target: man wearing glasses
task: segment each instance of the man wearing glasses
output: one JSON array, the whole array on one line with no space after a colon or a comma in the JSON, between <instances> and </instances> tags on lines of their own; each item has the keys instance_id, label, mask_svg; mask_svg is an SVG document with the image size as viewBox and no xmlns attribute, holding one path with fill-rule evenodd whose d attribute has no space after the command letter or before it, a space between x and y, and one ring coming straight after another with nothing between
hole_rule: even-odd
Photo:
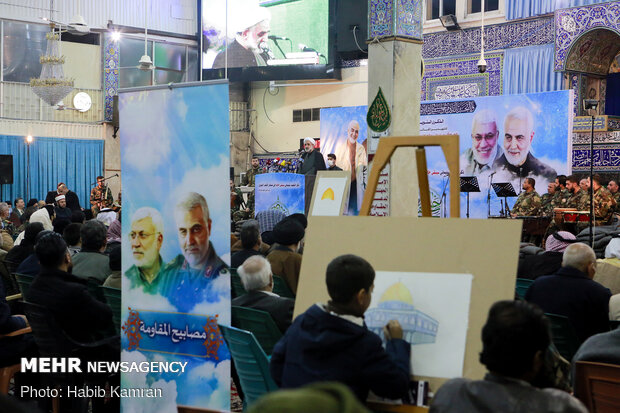
<instances>
[{"instance_id":1,"label":"man wearing glasses","mask_svg":"<svg viewBox=\"0 0 620 413\"><path fill-rule=\"evenodd\" d=\"M477 176L484 172L490 172L491 168L496 157L502 152L498 144L498 138L499 134L495 112L489 109L482 109L476 113L473 119L471 136L472 140L472 146L460 155L460 161L461 175Z\"/></svg>"},{"instance_id":2,"label":"man wearing glasses","mask_svg":"<svg viewBox=\"0 0 620 413\"><path fill-rule=\"evenodd\" d=\"M164 295L180 312L189 312L195 303L206 302L221 293L216 290L227 284L224 279L221 283L213 283L227 267L217 254L210 240L212 221L209 214L209 210L205 197L195 192L189 192L179 200L175 208L174 216L181 253L169 263L165 267L160 287L160 294Z\"/></svg>"},{"instance_id":3,"label":"man wearing glasses","mask_svg":"<svg viewBox=\"0 0 620 413\"><path fill-rule=\"evenodd\" d=\"M265 7L258 7L252 10L246 10L243 15L237 23L239 29L235 35L235 40L229 44L227 50L223 50L219 52L215 59L212 68L214 69L226 67L226 59L228 67L242 67L265 66L270 57L266 51L267 42L270 30L270 14Z\"/></svg>"},{"instance_id":4,"label":"man wearing glasses","mask_svg":"<svg viewBox=\"0 0 620 413\"><path fill-rule=\"evenodd\" d=\"M125 274L130 281L132 288L141 287L147 293L154 294L158 293L162 279L160 272L163 266L160 251L163 241L163 221L159 212L153 208L149 207L144 207L139 209L133 214L131 222L131 231L129 235L134 263Z\"/></svg>"}]
</instances>

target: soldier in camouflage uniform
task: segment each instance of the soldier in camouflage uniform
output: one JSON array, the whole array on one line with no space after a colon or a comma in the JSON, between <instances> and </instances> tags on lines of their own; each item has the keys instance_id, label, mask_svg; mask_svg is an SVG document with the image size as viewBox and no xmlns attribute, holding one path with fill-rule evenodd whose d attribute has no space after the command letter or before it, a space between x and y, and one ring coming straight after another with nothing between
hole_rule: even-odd
<instances>
[{"instance_id":1,"label":"soldier in camouflage uniform","mask_svg":"<svg viewBox=\"0 0 620 413\"><path fill-rule=\"evenodd\" d=\"M548 184L548 192L542 195L541 200L542 216L551 216L553 213L553 201L555 197L556 193L556 184L552 182Z\"/></svg>"},{"instance_id":2,"label":"soldier in camouflage uniform","mask_svg":"<svg viewBox=\"0 0 620 413\"><path fill-rule=\"evenodd\" d=\"M111 207L114 201L111 191L107 185L105 185L103 176L97 176L97 186L91 190L90 197L91 209L93 213L93 217L97 217L96 216L100 210L109 207Z\"/></svg>"},{"instance_id":3,"label":"soldier in camouflage uniform","mask_svg":"<svg viewBox=\"0 0 620 413\"><path fill-rule=\"evenodd\" d=\"M257 157L253 157L251 162L252 168L247 170L242 182L242 186L248 186L255 187L255 176L264 172L262 168L260 168L259 164L259 160ZM247 207L249 210L249 217L253 216L254 212L255 196L254 192L250 192L248 195Z\"/></svg>"},{"instance_id":4,"label":"soldier in camouflage uniform","mask_svg":"<svg viewBox=\"0 0 620 413\"><path fill-rule=\"evenodd\" d=\"M616 202L608 189L601 185L601 179L599 175L595 174L592 179L592 184L591 186L594 191L594 207L595 225L607 225L610 223L613 216L613 211L616 206Z\"/></svg>"},{"instance_id":5,"label":"soldier in camouflage uniform","mask_svg":"<svg viewBox=\"0 0 620 413\"><path fill-rule=\"evenodd\" d=\"M511 216L515 217L520 216L540 216L542 204L541 199L537 192L534 190L535 186L535 180L532 178L526 178L523 183L522 188L523 190L517 199L511 211Z\"/></svg>"},{"instance_id":6,"label":"soldier in camouflage uniform","mask_svg":"<svg viewBox=\"0 0 620 413\"><path fill-rule=\"evenodd\" d=\"M231 200L231 218L233 222L237 222L241 220L248 219L249 210L244 204L244 199L242 193L239 189L234 186L233 180L230 180Z\"/></svg>"},{"instance_id":7,"label":"soldier in camouflage uniform","mask_svg":"<svg viewBox=\"0 0 620 413\"><path fill-rule=\"evenodd\" d=\"M613 212L616 213L620 212L620 188L618 185L617 181L613 180L610 180L608 184L607 188L611 193L613 198L616 203L616 205Z\"/></svg>"}]
</instances>

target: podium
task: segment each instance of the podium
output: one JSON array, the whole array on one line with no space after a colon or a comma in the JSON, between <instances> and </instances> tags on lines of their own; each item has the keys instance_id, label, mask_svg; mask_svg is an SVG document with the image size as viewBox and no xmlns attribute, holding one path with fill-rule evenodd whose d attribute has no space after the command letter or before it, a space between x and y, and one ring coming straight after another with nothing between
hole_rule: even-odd
<instances>
[{"instance_id":1,"label":"podium","mask_svg":"<svg viewBox=\"0 0 620 413\"><path fill-rule=\"evenodd\" d=\"M469 218L469 196L470 192L480 192L479 184L476 176L460 176L460 192L464 192L467 194L467 198L466 217Z\"/></svg>"},{"instance_id":2,"label":"podium","mask_svg":"<svg viewBox=\"0 0 620 413\"><path fill-rule=\"evenodd\" d=\"M507 182L503 183L493 183L492 186L495 192L497 197L504 198L504 215L505 217L509 216L509 210L507 202L507 197L513 197L517 196L517 195L511 183Z\"/></svg>"}]
</instances>

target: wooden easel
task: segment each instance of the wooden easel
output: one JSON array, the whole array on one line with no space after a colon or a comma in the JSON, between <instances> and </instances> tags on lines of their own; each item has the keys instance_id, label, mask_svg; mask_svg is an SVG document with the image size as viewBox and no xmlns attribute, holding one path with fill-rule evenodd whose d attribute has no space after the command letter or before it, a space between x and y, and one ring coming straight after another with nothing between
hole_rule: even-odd
<instances>
[{"instance_id":1,"label":"wooden easel","mask_svg":"<svg viewBox=\"0 0 620 413\"><path fill-rule=\"evenodd\" d=\"M459 153L459 135L435 135L429 136L385 137L380 139L371 170L359 215L368 216L378 183L381 171L387 164L397 147L416 147L416 154L417 170L422 212L422 217L431 217L431 203L425 151L425 147L434 146L440 146L446 159L450 173L450 218L460 218Z\"/></svg>"}]
</instances>

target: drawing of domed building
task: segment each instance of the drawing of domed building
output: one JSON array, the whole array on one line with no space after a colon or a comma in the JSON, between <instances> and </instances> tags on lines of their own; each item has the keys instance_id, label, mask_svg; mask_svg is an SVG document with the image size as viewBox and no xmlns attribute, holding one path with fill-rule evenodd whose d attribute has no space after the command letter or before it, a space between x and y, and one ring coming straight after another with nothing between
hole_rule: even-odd
<instances>
[{"instance_id":1,"label":"drawing of domed building","mask_svg":"<svg viewBox=\"0 0 620 413\"><path fill-rule=\"evenodd\" d=\"M365 320L369 329L377 334L383 339L383 327L387 324L389 320L396 320L401 324L403 331L403 339L412 345L430 343L434 343L436 338L439 325L438 321L414 307L411 293L403 283L398 282L387 289L382 295L377 307L369 310L365 313Z\"/></svg>"},{"instance_id":2,"label":"drawing of domed building","mask_svg":"<svg viewBox=\"0 0 620 413\"><path fill-rule=\"evenodd\" d=\"M269 207L270 210L274 210L283 212L284 213L288 216L289 215L289 211L287 207L279 200L279 196L278 195L276 202Z\"/></svg>"}]
</instances>

